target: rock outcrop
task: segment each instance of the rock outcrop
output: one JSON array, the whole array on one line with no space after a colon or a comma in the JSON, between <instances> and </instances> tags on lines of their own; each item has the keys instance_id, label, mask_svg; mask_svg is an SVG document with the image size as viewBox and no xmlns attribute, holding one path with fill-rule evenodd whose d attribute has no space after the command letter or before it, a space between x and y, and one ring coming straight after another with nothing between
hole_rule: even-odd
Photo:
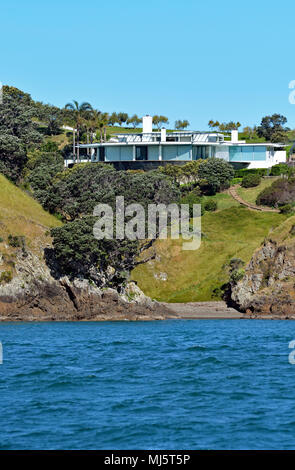
<instances>
[{"instance_id":1,"label":"rock outcrop","mask_svg":"<svg viewBox=\"0 0 295 470\"><path fill-rule=\"evenodd\" d=\"M0 321L78 321L131 320L149 320L162 319L174 316L169 309L145 296L135 283L129 283L121 295L114 289L106 288L102 289L84 279L71 280L67 277L54 278L44 260L29 252L24 257L21 251L17 254L15 266L15 273L11 282L0 285Z\"/></svg>"},{"instance_id":2,"label":"rock outcrop","mask_svg":"<svg viewBox=\"0 0 295 470\"><path fill-rule=\"evenodd\" d=\"M245 271L245 275L232 289L231 296L232 300L240 310L251 316L255 316L266 315L274 317L291 318L295 318L295 242L288 240L286 243L273 240L267 240L260 249L255 252Z\"/></svg>"}]
</instances>

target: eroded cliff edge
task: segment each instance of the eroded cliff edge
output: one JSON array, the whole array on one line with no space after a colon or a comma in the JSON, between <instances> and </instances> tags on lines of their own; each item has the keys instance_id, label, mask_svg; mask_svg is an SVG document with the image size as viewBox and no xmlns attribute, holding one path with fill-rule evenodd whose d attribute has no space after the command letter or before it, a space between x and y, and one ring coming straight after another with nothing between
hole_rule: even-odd
<instances>
[{"instance_id":1,"label":"eroded cliff edge","mask_svg":"<svg viewBox=\"0 0 295 470\"><path fill-rule=\"evenodd\" d=\"M85 280L71 280L67 277L54 278L44 260L29 252L24 257L20 250L16 255L15 274L11 282L0 286L0 321L79 321L132 320L152 320L169 318L174 316L169 309L145 296L134 283L129 283L120 295L115 289L105 288L101 289Z\"/></svg>"},{"instance_id":2,"label":"eroded cliff edge","mask_svg":"<svg viewBox=\"0 0 295 470\"><path fill-rule=\"evenodd\" d=\"M243 278L236 285L232 287L231 297L233 301L240 310L251 316L257 316L264 315L285 318L295 318L295 222L295 218L291 217L280 226L274 232L253 255L251 260L246 268Z\"/></svg>"}]
</instances>

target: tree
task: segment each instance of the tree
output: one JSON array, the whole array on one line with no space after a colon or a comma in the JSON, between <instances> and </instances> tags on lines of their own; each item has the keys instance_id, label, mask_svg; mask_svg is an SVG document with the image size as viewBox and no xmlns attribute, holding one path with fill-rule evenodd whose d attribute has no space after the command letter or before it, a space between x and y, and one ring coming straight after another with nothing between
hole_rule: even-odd
<instances>
[{"instance_id":1,"label":"tree","mask_svg":"<svg viewBox=\"0 0 295 470\"><path fill-rule=\"evenodd\" d=\"M9 134L18 137L25 146L31 146L40 143L43 137L37 130L37 124L32 120L36 115L36 108L34 103L29 94L27 94L16 88L7 86L3 86L3 102L0 107L0 134Z\"/></svg>"},{"instance_id":2,"label":"tree","mask_svg":"<svg viewBox=\"0 0 295 470\"><path fill-rule=\"evenodd\" d=\"M229 186L229 182L234 176L234 169L229 163L222 159L216 158L211 158L201 162L198 171L198 176L201 181L203 189L211 194L215 194L216 192Z\"/></svg>"},{"instance_id":3,"label":"tree","mask_svg":"<svg viewBox=\"0 0 295 470\"><path fill-rule=\"evenodd\" d=\"M77 162L79 162L79 149L80 135L80 131L82 126L86 111L91 111L92 107L88 102L84 102L80 104L76 101L74 99L72 103L68 103L65 105L65 109L69 109L72 113L74 124L76 128L77 129L73 128L73 150L74 160L76 155L75 146L75 130L77 133Z\"/></svg>"},{"instance_id":4,"label":"tree","mask_svg":"<svg viewBox=\"0 0 295 470\"><path fill-rule=\"evenodd\" d=\"M10 179L15 182L19 179L26 164L27 158L25 147L19 138L15 136L8 134L0 134L0 172L2 173Z\"/></svg>"},{"instance_id":5,"label":"tree","mask_svg":"<svg viewBox=\"0 0 295 470\"><path fill-rule=\"evenodd\" d=\"M15 182L21 177L27 158L27 149L36 146L42 141L43 137L37 130L37 124L32 120L36 115L36 108L34 103L29 94L25 93L18 89L13 87L3 86L3 101L0 107L0 171Z\"/></svg>"},{"instance_id":6,"label":"tree","mask_svg":"<svg viewBox=\"0 0 295 470\"><path fill-rule=\"evenodd\" d=\"M152 121L155 126L159 131L161 128L164 124L168 124L169 122L168 118L166 116L158 115L160 116L156 115L154 116Z\"/></svg>"},{"instance_id":7,"label":"tree","mask_svg":"<svg viewBox=\"0 0 295 470\"><path fill-rule=\"evenodd\" d=\"M179 130L187 128L190 124L188 120L178 120L176 121L175 122L175 129Z\"/></svg>"},{"instance_id":8,"label":"tree","mask_svg":"<svg viewBox=\"0 0 295 470\"><path fill-rule=\"evenodd\" d=\"M115 215L116 196L124 196L125 206L135 202L142 205L145 210L147 223L149 204L165 204L178 201L181 193L178 188L169 177L157 171L153 171L142 173L128 173L124 171L116 171L112 166L88 163L77 165L73 168L55 176L48 190L47 200L42 201L43 205L55 213L61 213L68 222L62 228L52 230L55 259L58 265L60 274L66 274L72 277L80 276L92 280L97 286L121 286L129 272L139 262L138 258L141 252L150 246L152 242L139 240L131 241L126 238L122 240L96 240L93 235L93 228L96 220L92 215L94 207L99 203L105 203L111 206ZM112 279L108 278L108 266L114 267Z\"/></svg>"},{"instance_id":9,"label":"tree","mask_svg":"<svg viewBox=\"0 0 295 470\"><path fill-rule=\"evenodd\" d=\"M63 119L63 115L62 111L58 107L47 104L43 104L42 102L36 102L35 105L37 112L37 117L43 122L47 124L47 129L46 131L47 135L55 135L60 133L60 127L62 124Z\"/></svg>"},{"instance_id":10,"label":"tree","mask_svg":"<svg viewBox=\"0 0 295 470\"><path fill-rule=\"evenodd\" d=\"M257 127L257 133L259 137L264 137L268 141L272 141L273 136L276 134L276 137L273 137L276 139L278 135L277 133L280 132L280 136L286 135L288 129L284 126L287 122L287 118L282 115L278 114L274 114L271 116L266 116L262 118L260 126Z\"/></svg>"},{"instance_id":11,"label":"tree","mask_svg":"<svg viewBox=\"0 0 295 470\"><path fill-rule=\"evenodd\" d=\"M123 112L119 112L117 115L118 121L121 127L123 123L127 123L125 122L127 121L129 116L128 115L128 114Z\"/></svg>"},{"instance_id":12,"label":"tree","mask_svg":"<svg viewBox=\"0 0 295 470\"><path fill-rule=\"evenodd\" d=\"M25 181L29 183L34 192L34 197L37 199L43 204L50 193L54 177L64 169L64 161L56 143L49 141L39 149L36 149L28 153L28 161L26 165L25 177Z\"/></svg>"},{"instance_id":13,"label":"tree","mask_svg":"<svg viewBox=\"0 0 295 470\"><path fill-rule=\"evenodd\" d=\"M100 128L102 129L103 135L103 141L106 142L107 138L107 134L106 134L108 122L109 122L109 114L105 112L106 113L101 113L100 118Z\"/></svg>"},{"instance_id":14,"label":"tree","mask_svg":"<svg viewBox=\"0 0 295 470\"><path fill-rule=\"evenodd\" d=\"M243 134L245 134L245 136L249 139L253 138L256 135L255 128L251 128L250 126L247 126L243 128Z\"/></svg>"},{"instance_id":15,"label":"tree","mask_svg":"<svg viewBox=\"0 0 295 470\"><path fill-rule=\"evenodd\" d=\"M91 112L90 116L91 116L89 125L90 137L90 143L94 142L93 141L93 137L96 133L99 128L100 130L101 114L102 114L101 111L94 109L92 109ZM102 134L101 136L101 142L102 140Z\"/></svg>"},{"instance_id":16,"label":"tree","mask_svg":"<svg viewBox=\"0 0 295 470\"><path fill-rule=\"evenodd\" d=\"M219 128L220 124L219 121L216 121L210 120L208 123L209 128L212 130L218 128Z\"/></svg>"},{"instance_id":17,"label":"tree","mask_svg":"<svg viewBox=\"0 0 295 470\"><path fill-rule=\"evenodd\" d=\"M172 179L156 171L152 171L143 173L128 173L124 171L117 171L111 166L100 163L87 163L76 165L73 169L65 171L62 175L56 175L53 187L48 194L47 200L44 207L54 213L58 213L66 214L66 219L71 220L82 215L87 215L91 214L95 205L102 202L110 204L115 209L116 196L124 196L126 204L137 202L145 205L149 203L159 202L168 203L177 200L178 190L173 184Z\"/></svg>"},{"instance_id":18,"label":"tree","mask_svg":"<svg viewBox=\"0 0 295 470\"><path fill-rule=\"evenodd\" d=\"M133 116L128 118L127 123L127 124L131 124L133 127L134 128L139 127L137 126L141 123L141 119L136 115L138 114L134 114Z\"/></svg>"},{"instance_id":19,"label":"tree","mask_svg":"<svg viewBox=\"0 0 295 470\"><path fill-rule=\"evenodd\" d=\"M119 123L118 116L116 112L114 112L110 115L109 119L109 123L108 124L112 126L113 126L117 123Z\"/></svg>"}]
</instances>

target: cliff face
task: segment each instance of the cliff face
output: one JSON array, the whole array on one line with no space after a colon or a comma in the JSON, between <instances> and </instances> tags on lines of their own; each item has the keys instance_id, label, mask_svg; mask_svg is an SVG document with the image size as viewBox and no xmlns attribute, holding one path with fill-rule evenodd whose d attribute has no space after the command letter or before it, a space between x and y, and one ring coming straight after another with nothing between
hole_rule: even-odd
<instances>
[{"instance_id":1,"label":"cliff face","mask_svg":"<svg viewBox=\"0 0 295 470\"><path fill-rule=\"evenodd\" d=\"M66 277L60 278L52 275L45 258L46 250L51 250L52 242L49 232L51 227L61 226L61 222L45 211L34 199L10 182L0 174L0 321L10 321L19 320L23 321L64 320L145 320L166 318L169 313L168 309L146 297L134 283L129 284L122 295L112 289L100 289L86 280L77 280L71 281ZM114 269L109 265L110 272Z\"/></svg>"},{"instance_id":2,"label":"cliff face","mask_svg":"<svg viewBox=\"0 0 295 470\"><path fill-rule=\"evenodd\" d=\"M16 260L14 269L15 273L11 282L0 285L0 321L66 321L87 320L91 321L116 320L146 320L163 319L171 315L168 309L146 297L134 283L129 283L122 295L113 289L101 289L91 284L86 280L78 280L70 281L66 276L57 280L53 278L44 260L30 252L24 256L20 249L16 255Z\"/></svg>"},{"instance_id":3,"label":"cliff face","mask_svg":"<svg viewBox=\"0 0 295 470\"><path fill-rule=\"evenodd\" d=\"M276 316L286 317L295 316L295 241L288 236L278 238L265 241L262 247L255 252L245 271L245 276L232 289L231 297L241 310L252 315L262 314Z\"/></svg>"}]
</instances>

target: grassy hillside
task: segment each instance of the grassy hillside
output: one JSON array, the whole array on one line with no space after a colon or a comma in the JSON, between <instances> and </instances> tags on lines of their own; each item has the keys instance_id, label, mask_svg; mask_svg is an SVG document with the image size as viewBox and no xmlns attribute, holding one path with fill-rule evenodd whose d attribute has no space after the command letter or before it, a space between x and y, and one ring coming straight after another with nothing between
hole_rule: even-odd
<instances>
[{"instance_id":1,"label":"grassy hillside","mask_svg":"<svg viewBox=\"0 0 295 470\"><path fill-rule=\"evenodd\" d=\"M206 213L202 218L202 231L204 235L200 249L195 251L182 251L182 240L158 240L155 245L157 254L157 259L137 267L132 274L132 278L137 281L139 286L145 293L153 298L161 301L176 302L203 301L215 299L213 290L219 287L228 280L228 275L223 266L236 256L247 263L255 250L269 233L286 219L284 215L273 213L262 213L249 210L240 206L232 205L230 208L230 202L224 194L223 198L227 203L228 207L215 213ZM161 273L167 273L167 281L154 278Z\"/></svg>"},{"instance_id":2,"label":"grassy hillside","mask_svg":"<svg viewBox=\"0 0 295 470\"><path fill-rule=\"evenodd\" d=\"M13 258L15 249L8 244L8 235L17 236L24 236L26 247L36 254L42 256L40 247L51 243L51 239L47 231L52 227L60 226L61 222L58 219L44 211L40 204L33 199L19 188L7 180L4 176L0 174L0 241L0 256L1 262L0 267L0 271L4 270L7 264L11 264L11 259Z\"/></svg>"},{"instance_id":3,"label":"grassy hillside","mask_svg":"<svg viewBox=\"0 0 295 470\"><path fill-rule=\"evenodd\" d=\"M241 187L237 188L237 192L240 197L244 200L255 205L257 197L265 188L270 186L278 177L269 177L267 178L262 178L261 182L258 186L250 188L245 188Z\"/></svg>"}]
</instances>

